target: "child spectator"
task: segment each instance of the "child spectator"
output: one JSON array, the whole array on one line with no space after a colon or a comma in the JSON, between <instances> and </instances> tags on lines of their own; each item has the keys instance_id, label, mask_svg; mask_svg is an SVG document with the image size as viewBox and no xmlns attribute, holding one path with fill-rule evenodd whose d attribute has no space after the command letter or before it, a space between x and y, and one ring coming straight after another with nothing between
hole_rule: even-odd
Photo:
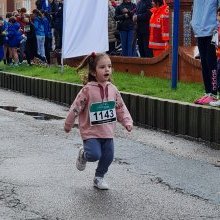
<instances>
[{"instance_id":1,"label":"child spectator","mask_svg":"<svg viewBox=\"0 0 220 220\"><path fill-rule=\"evenodd\" d=\"M71 129L77 116L79 117L79 125L81 136L83 140L83 148L80 148L76 164L78 170L83 171L86 166L86 161L90 162L99 161L95 174L94 180L93 182L94 186L101 190L108 189L108 186L104 179L104 176L107 172L109 167L113 160L114 150L114 146L113 139L115 127L115 122L118 121L130 132L132 129L133 121L126 107L118 90L110 81L112 73L112 65L109 56L105 54L97 54L93 53L86 57L78 69L80 69L88 63L88 74L84 83L85 85L78 94L71 107L65 122L64 130L68 133Z\"/></svg>"},{"instance_id":2,"label":"child spectator","mask_svg":"<svg viewBox=\"0 0 220 220\"><path fill-rule=\"evenodd\" d=\"M26 16L24 19L25 22L24 31L27 38L25 48L25 52L28 65L32 65L32 61L37 53L37 43L35 29L34 25L32 21L31 16L27 15Z\"/></svg>"},{"instance_id":3,"label":"child spectator","mask_svg":"<svg viewBox=\"0 0 220 220\"><path fill-rule=\"evenodd\" d=\"M17 22L15 17L14 16L10 18L9 19L9 23L7 37L8 37L9 53L9 57L14 60L14 65L17 66L19 62L17 50L17 48L19 48L21 40L23 39L22 34L20 30L20 24ZM10 60L10 64L12 64L12 60Z\"/></svg>"},{"instance_id":4,"label":"child spectator","mask_svg":"<svg viewBox=\"0 0 220 220\"><path fill-rule=\"evenodd\" d=\"M51 18L47 11L42 11L44 24L45 38L45 52L47 63L50 64L50 53L52 46L52 33L51 22Z\"/></svg>"},{"instance_id":5,"label":"child spectator","mask_svg":"<svg viewBox=\"0 0 220 220\"><path fill-rule=\"evenodd\" d=\"M34 19L34 24L36 36L37 42L37 51L38 57L41 57L41 60L44 62L46 62L45 49L45 32L43 16L41 12L39 10L35 9L34 11L33 9Z\"/></svg>"},{"instance_id":6,"label":"child spectator","mask_svg":"<svg viewBox=\"0 0 220 220\"><path fill-rule=\"evenodd\" d=\"M22 63L25 58L25 52L26 38L24 30L25 23L24 19L26 16L26 10L27 12L26 8L21 8L19 11L19 15L16 16L16 19L17 21L20 25L20 30L22 33L24 38L23 39L20 44L19 57L19 62Z\"/></svg>"}]
</instances>

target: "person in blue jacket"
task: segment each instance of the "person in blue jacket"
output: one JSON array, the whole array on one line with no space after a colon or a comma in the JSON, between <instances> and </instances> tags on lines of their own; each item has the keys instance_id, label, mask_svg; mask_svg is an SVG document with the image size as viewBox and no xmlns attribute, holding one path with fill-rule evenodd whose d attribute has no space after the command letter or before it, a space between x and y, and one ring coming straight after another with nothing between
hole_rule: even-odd
<instances>
[{"instance_id":1,"label":"person in blue jacket","mask_svg":"<svg viewBox=\"0 0 220 220\"><path fill-rule=\"evenodd\" d=\"M20 24L17 22L15 17L13 16L9 18L9 23L7 35L8 40L9 52L9 57L13 59L15 67L16 66L17 66L19 62L17 50L17 48L19 48L21 40L23 39L22 34L22 32L20 30ZM11 62L10 64L12 64Z\"/></svg>"},{"instance_id":2,"label":"person in blue jacket","mask_svg":"<svg viewBox=\"0 0 220 220\"><path fill-rule=\"evenodd\" d=\"M41 12L37 9L34 9L33 11L34 19L33 21L35 29L36 36L37 42L37 53L41 58L42 56L42 61L46 62L45 49L44 44L45 46L45 30L43 16Z\"/></svg>"},{"instance_id":3,"label":"person in blue jacket","mask_svg":"<svg viewBox=\"0 0 220 220\"><path fill-rule=\"evenodd\" d=\"M51 22L51 18L48 12L44 11L42 11L44 24L45 36L45 53L48 65L49 63L50 65L50 53L52 46L52 35Z\"/></svg>"},{"instance_id":4,"label":"person in blue jacket","mask_svg":"<svg viewBox=\"0 0 220 220\"><path fill-rule=\"evenodd\" d=\"M36 0L35 3L36 7L39 11L42 10L47 11L49 14L51 11L51 4L52 0Z\"/></svg>"},{"instance_id":5,"label":"person in blue jacket","mask_svg":"<svg viewBox=\"0 0 220 220\"><path fill-rule=\"evenodd\" d=\"M3 49L5 35L4 28L4 21L2 17L0 17L0 61L2 61L4 57L4 47Z\"/></svg>"},{"instance_id":6,"label":"person in blue jacket","mask_svg":"<svg viewBox=\"0 0 220 220\"><path fill-rule=\"evenodd\" d=\"M51 12L51 1L49 0L41 0L42 2L42 6L41 10L42 10L49 13Z\"/></svg>"}]
</instances>

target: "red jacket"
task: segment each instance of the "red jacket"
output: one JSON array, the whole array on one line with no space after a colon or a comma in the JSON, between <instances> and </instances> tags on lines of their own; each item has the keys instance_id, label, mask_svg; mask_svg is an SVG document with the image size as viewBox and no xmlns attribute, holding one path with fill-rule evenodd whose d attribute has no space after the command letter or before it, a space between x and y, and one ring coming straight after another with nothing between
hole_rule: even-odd
<instances>
[{"instance_id":1,"label":"red jacket","mask_svg":"<svg viewBox=\"0 0 220 220\"><path fill-rule=\"evenodd\" d=\"M168 6L165 4L158 8L155 7L151 9L152 15L151 14L150 25L150 33L149 48L156 49L164 50L168 48L169 34L169 6Z\"/></svg>"}]
</instances>

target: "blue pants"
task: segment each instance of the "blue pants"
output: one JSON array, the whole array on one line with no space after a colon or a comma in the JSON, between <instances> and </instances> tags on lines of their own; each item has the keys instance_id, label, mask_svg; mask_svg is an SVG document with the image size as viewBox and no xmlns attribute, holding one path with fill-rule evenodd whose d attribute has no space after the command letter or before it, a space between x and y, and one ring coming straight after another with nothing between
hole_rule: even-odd
<instances>
[{"instance_id":1,"label":"blue pants","mask_svg":"<svg viewBox=\"0 0 220 220\"><path fill-rule=\"evenodd\" d=\"M37 51L38 55L39 55L44 58L45 58L45 46L44 48L45 40L45 36L40 36L36 35L37 41Z\"/></svg>"},{"instance_id":2,"label":"blue pants","mask_svg":"<svg viewBox=\"0 0 220 220\"><path fill-rule=\"evenodd\" d=\"M0 46L0 62L4 57L4 51L3 46Z\"/></svg>"},{"instance_id":3,"label":"blue pants","mask_svg":"<svg viewBox=\"0 0 220 220\"><path fill-rule=\"evenodd\" d=\"M104 177L104 176L107 172L109 167L113 160L114 156L114 146L113 139L109 138L108 139L96 138L92 138L83 141L85 154L84 152L85 159L89 162L92 162L99 161L98 164L95 174L96 177Z\"/></svg>"},{"instance_id":4,"label":"blue pants","mask_svg":"<svg viewBox=\"0 0 220 220\"><path fill-rule=\"evenodd\" d=\"M120 37L122 48L122 56L127 56L131 57L134 56L134 44L133 46L134 40L134 30L130 30L126 31L120 31Z\"/></svg>"}]
</instances>

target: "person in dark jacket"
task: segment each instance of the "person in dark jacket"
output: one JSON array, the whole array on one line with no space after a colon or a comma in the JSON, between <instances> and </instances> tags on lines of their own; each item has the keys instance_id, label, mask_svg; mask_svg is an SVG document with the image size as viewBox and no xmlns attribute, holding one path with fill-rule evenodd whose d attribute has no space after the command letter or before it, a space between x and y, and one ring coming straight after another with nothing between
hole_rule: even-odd
<instances>
[{"instance_id":1,"label":"person in dark jacket","mask_svg":"<svg viewBox=\"0 0 220 220\"><path fill-rule=\"evenodd\" d=\"M54 0L51 4L53 20L54 35L55 39L55 49L61 49L62 47L62 41L63 19L63 1L61 0Z\"/></svg>"},{"instance_id":2,"label":"person in dark jacket","mask_svg":"<svg viewBox=\"0 0 220 220\"><path fill-rule=\"evenodd\" d=\"M118 23L118 28L120 36L120 38L122 46L122 55L125 56L134 56L133 44L134 40L135 24L133 21L133 16L136 10L136 5L129 0L123 0L123 1L120 5L116 7L115 15L115 19Z\"/></svg>"},{"instance_id":3,"label":"person in dark jacket","mask_svg":"<svg viewBox=\"0 0 220 220\"><path fill-rule=\"evenodd\" d=\"M116 43L117 39L116 39L115 35L117 31L116 22L114 18L115 14L115 9L112 5L110 0L109 0L108 11L108 33L109 47L109 51L106 53L111 54L115 49Z\"/></svg>"},{"instance_id":4,"label":"person in dark jacket","mask_svg":"<svg viewBox=\"0 0 220 220\"><path fill-rule=\"evenodd\" d=\"M37 9L40 10L42 9L42 0L36 0L35 4Z\"/></svg>"},{"instance_id":5,"label":"person in dark jacket","mask_svg":"<svg viewBox=\"0 0 220 220\"><path fill-rule=\"evenodd\" d=\"M25 48L25 52L28 65L32 65L32 61L37 53L37 43L35 29L34 25L30 16L28 15L25 16L27 17L23 20L25 21L24 31L27 38Z\"/></svg>"},{"instance_id":6,"label":"person in dark jacket","mask_svg":"<svg viewBox=\"0 0 220 220\"><path fill-rule=\"evenodd\" d=\"M151 11L150 10L152 7L152 1L150 0L140 0L137 4L136 15L133 16L133 21L136 22L137 22L137 31L136 29L137 35L137 41L140 54L141 57L153 57L152 48L151 50L148 46L149 44L149 40L150 32L149 23L151 15Z\"/></svg>"}]
</instances>

